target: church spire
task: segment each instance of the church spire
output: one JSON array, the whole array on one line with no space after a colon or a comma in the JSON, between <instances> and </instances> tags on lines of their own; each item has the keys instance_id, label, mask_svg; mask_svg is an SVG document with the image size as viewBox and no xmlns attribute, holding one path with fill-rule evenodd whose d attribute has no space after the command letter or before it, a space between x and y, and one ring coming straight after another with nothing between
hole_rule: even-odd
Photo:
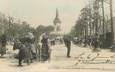
<instances>
[{"instance_id":1,"label":"church spire","mask_svg":"<svg viewBox=\"0 0 115 72\"><path fill-rule=\"evenodd\" d=\"M58 12L58 8L56 8L56 18L60 17L59 16Z\"/></svg>"},{"instance_id":2,"label":"church spire","mask_svg":"<svg viewBox=\"0 0 115 72\"><path fill-rule=\"evenodd\" d=\"M55 26L58 22L60 25L61 22L59 18L59 15L58 8L56 8L56 16L53 22L54 22L54 24Z\"/></svg>"}]
</instances>

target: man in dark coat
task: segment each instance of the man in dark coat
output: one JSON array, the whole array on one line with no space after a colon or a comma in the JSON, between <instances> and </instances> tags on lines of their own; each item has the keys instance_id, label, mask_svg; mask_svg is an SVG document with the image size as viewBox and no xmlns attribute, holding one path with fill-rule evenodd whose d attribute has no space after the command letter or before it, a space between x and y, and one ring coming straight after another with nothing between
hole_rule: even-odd
<instances>
[{"instance_id":1,"label":"man in dark coat","mask_svg":"<svg viewBox=\"0 0 115 72\"><path fill-rule=\"evenodd\" d=\"M5 53L6 55L6 43L7 45L6 35L4 33L1 37L0 42L1 40L1 44L0 53L2 57Z\"/></svg>"},{"instance_id":2,"label":"man in dark coat","mask_svg":"<svg viewBox=\"0 0 115 72\"><path fill-rule=\"evenodd\" d=\"M63 40L64 40L65 45L67 48L67 57L69 58L70 57L71 45L71 37L69 36L64 36Z\"/></svg>"},{"instance_id":3,"label":"man in dark coat","mask_svg":"<svg viewBox=\"0 0 115 72\"><path fill-rule=\"evenodd\" d=\"M21 43L21 44L18 55L19 62L19 66L22 66L22 60L24 60L27 64L31 64L29 63L32 62L32 58L31 45L27 42L23 43Z\"/></svg>"},{"instance_id":4,"label":"man in dark coat","mask_svg":"<svg viewBox=\"0 0 115 72\"><path fill-rule=\"evenodd\" d=\"M18 62L20 67L21 65L22 67L22 60L24 60L25 59L27 54L26 55L27 51L25 50L27 50L24 44L22 44L19 50L18 56L19 62Z\"/></svg>"},{"instance_id":5,"label":"man in dark coat","mask_svg":"<svg viewBox=\"0 0 115 72\"><path fill-rule=\"evenodd\" d=\"M32 59L33 61L33 56L32 45L34 42L34 38L33 37L31 38L30 34L29 36L30 33L24 36L25 37L20 38L21 46L19 50L19 55L18 53L19 59L19 66L21 66L22 62L23 59L26 63L27 61L27 64L29 64L33 62Z\"/></svg>"}]
</instances>

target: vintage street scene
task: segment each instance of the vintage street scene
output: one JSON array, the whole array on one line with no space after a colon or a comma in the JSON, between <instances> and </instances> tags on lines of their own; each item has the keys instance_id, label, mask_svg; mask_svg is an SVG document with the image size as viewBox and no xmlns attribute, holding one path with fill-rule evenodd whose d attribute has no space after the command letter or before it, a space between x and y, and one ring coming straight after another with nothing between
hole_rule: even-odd
<instances>
[{"instance_id":1,"label":"vintage street scene","mask_svg":"<svg viewBox=\"0 0 115 72\"><path fill-rule=\"evenodd\" d=\"M0 72L115 72L115 4L114 6L115 0L0 0Z\"/></svg>"}]
</instances>

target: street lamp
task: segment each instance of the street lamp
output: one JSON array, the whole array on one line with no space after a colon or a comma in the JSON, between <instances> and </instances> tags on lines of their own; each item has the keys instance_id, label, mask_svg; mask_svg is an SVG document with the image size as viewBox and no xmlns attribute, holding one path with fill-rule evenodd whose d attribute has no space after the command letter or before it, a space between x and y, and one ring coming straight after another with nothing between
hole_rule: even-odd
<instances>
[{"instance_id":1,"label":"street lamp","mask_svg":"<svg viewBox=\"0 0 115 72\"><path fill-rule=\"evenodd\" d=\"M109 0L109 3L108 0L105 0L103 1L107 4L109 4L110 10L110 15L111 27L111 34L112 44L114 41L114 35L113 26L114 28L113 23L113 9L112 0Z\"/></svg>"}]
</instances>

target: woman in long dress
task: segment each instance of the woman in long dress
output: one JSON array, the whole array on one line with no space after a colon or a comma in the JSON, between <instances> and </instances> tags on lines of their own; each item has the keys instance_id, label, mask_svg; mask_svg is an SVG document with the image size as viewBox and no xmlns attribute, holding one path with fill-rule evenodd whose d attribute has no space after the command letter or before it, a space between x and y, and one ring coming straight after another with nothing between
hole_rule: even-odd
<instances>
[{"instance_id":1,"label":"woman in long dress","mask_svg":"<svg viewBox=\"0 0 115 72\"><path fill-rule=\"evenodd\" d=\"M48 38L47 34L46 36L45 34L43 37L42 35L41 44L42 42L41 55L42 61L47 61L48 60L50 56L49 51Z\"/></svg>"}]
</instances>

